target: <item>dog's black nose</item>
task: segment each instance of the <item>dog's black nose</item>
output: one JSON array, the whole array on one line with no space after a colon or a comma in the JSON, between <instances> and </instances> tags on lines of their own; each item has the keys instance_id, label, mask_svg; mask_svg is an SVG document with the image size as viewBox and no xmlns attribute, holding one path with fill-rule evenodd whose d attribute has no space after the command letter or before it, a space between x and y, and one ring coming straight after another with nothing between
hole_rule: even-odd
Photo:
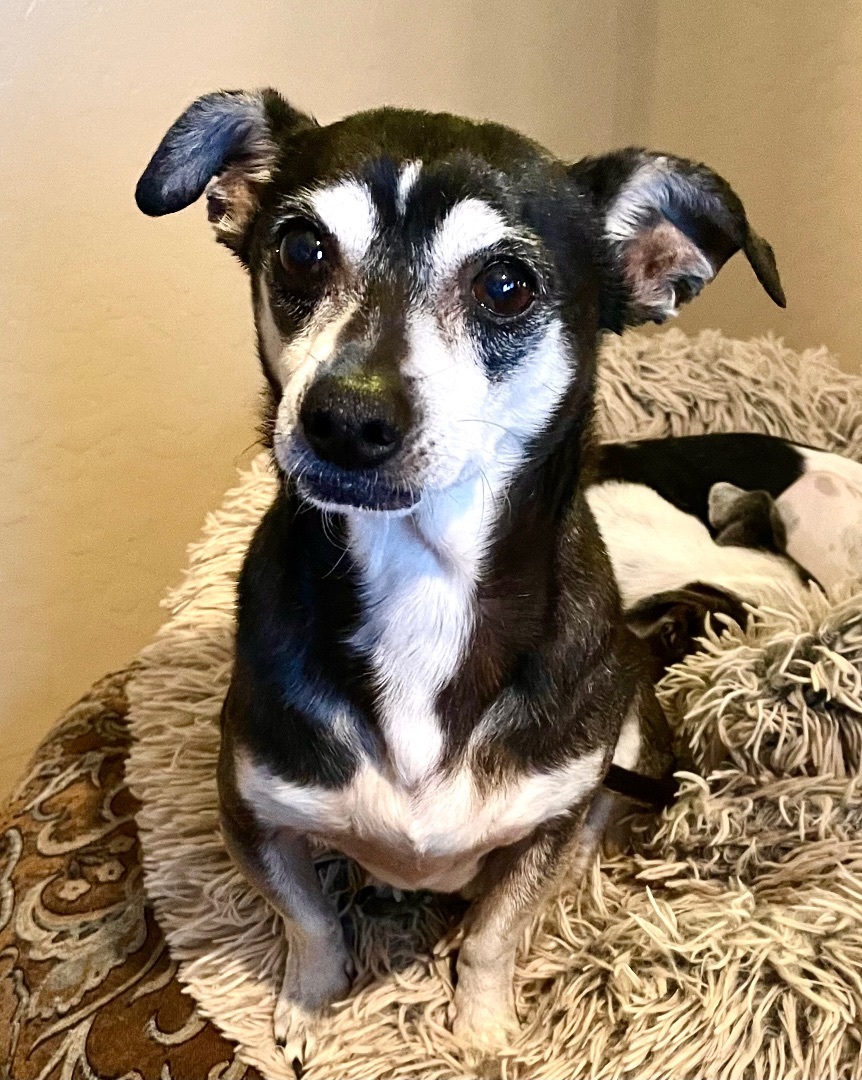
<instances>
[{"instance_id":1,"label":"dog's black nose","mask_svg":"<svg viewBox=\"0 0 862 1080\"><path fill-rule=\"evenodd\" d=\"M361 379L325 376L317 380L308 390L300 410L300 420L307 442L319 458L346 469L362 469L380 466L395 455L401 447L410 422L410 408L405 395L400 390L386 385L371 377Z\"/></svg>"}]
</instances>

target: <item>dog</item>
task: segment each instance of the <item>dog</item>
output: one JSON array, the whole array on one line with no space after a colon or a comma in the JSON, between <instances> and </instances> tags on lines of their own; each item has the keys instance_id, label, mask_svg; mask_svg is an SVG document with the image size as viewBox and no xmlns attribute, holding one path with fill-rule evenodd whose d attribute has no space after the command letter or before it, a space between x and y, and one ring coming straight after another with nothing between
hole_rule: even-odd
<instances>
[{"instance_id":1,"label":"dog","mask_svg":"<svg viewBox=\"0 0 862 1080\"><path fill-rule=\"evenodd\" d=\"M278 493L251 543L238 584L235 666L223 711L218 779L223 837L234 862L283 918L290 948L275 1015L275 1035L291 1061L302 1062L325 1007L349 993L350 959L338 918L321 892L310 854L311 841L337 849L389 887L470 893L454 995L453 1030L471 1056L495 1055L518 1035L512 984L516 946L523 927L562 874L582 874L602 835L616 798L602 784L612 765L660 780L673 766L670 738L654 696L644 645L625 626L612 567L584 489L595 445L592 421L597 344L603 333L673 316L741 249L770 298L785 303L772 249L749 225L742 203L726 182L708 167L666 154L632 148L567 164L506 126L386 107L323 126L269 90L211 93L194 102L168 130L137 185L137 206L153 217L179 211L203 196L216 234L249 272Z\"/></svg>"},{"instance_id":2,"label":"dog","mask_svg":"<svg viewBox=\"0 0 862 1080\"><path fill-rule=\"evenodd\" d=\"M812 582L825 589L862 572L862 464L843 456L764 434L722 433L601 445L586 495L608 551L630 629L649 644L655 680L694 649L705 632L707 617L718 615L746 627L749 607L786 607L789 598L804 599Z\"/></svg>"}]
</instances>

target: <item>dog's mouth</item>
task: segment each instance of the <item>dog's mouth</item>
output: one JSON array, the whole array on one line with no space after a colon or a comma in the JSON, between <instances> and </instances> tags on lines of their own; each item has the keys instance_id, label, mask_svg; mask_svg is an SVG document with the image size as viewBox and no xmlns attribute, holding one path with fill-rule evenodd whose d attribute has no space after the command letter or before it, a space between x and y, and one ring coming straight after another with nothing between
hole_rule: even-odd
<instances>
[{"instance_id":1,"label":"dog's mouth","mask_svg":"<svg viewBox=\"0 0 862 1080\"><path fill-rule=\"evenodd\" d=\"M280 443L276 439L275 452L277 461L287 475L292 478L300 498L324 510L341 511L348 509L376 512L406 512L417 505L421 497L421 491L405 483L387 476L378 469L346 469L321 460L305 447Z\"/></svg>"}]
</instances>

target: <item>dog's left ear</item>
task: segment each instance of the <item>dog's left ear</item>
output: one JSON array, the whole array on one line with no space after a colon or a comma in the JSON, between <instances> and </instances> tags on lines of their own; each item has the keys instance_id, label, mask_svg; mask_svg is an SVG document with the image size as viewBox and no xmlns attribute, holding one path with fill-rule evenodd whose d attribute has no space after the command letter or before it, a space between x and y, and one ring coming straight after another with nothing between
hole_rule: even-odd
<instances>
[{"instance_id":1,"label":"dog's left ear","mask_svg":"<svg viewBox=\"0 0 862 1080\"><path fill-rule=\"evenodd\" d=\"M781 308L786 305L772 247L749 227L743 204L724 179L705 166L680 158L638 149L629 149L594 158L585 158L570 167L570 175L582 194L592 199L602 217L604 235L615 270L622 279L624 296L612 298L602 316L607 329L619 332L626 326L648 321L661 322L677 313L679 306L695 297L733 254L742 249L765 291Z\"/></svg>"},{"instance_id":2,"label":"dog's left ear","mask_svg":"<svg viewBox=\"0 0 862 1080\"><path fill-rule=\"evenodd\" d=\"M284 140L301 129L315 126L315 120L293 108L273 89L254 91L222 91L204 95L191 104L168 130L138 182L135 195L138 208L152 217L178 212L197 200L206 190L208 215L219 240L237 250L259 203L259 192L277 167Z\"/></svg>"}]
</instances>

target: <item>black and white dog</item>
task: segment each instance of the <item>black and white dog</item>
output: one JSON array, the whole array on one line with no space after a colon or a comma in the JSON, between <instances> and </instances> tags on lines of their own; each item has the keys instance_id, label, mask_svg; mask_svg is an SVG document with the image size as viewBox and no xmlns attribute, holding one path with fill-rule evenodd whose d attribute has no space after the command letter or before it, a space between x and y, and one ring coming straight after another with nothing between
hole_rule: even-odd
<instances>
[{"instance_id":1,"label":"black and white dog","mask_svg":"<svg viewBox=\"0 0 862 1080\"><path fill-rule=\"evenodd\" d=\"M745 605L785 608L793 597L803 598L812 580L826 589L862 573L862 464L846 457L762 434L726 433L603 445L596 456L586 495L611 559L628 626L649 643L655 678L693 649L704 632L706 616L723 614L744 626L748 618Z\"/></svg>"},{"instance_id":2,"label":"black and white dog","mask_svg":"<svg viewBox=\"0 0 862 1080\"><path fill-rule=\"evenodd\" d=\"M401 889L469 890L472 898L458 963L453 1029L468 1047L485 1054L507 1044L518 1030L511 988L516 944L526 920L563 871L578 873L594 851L613 803L601 785L612 763L658 779L672 767L669 738L655 701L642 643L625 628L610 562L585 492L595 452L592 419L597 342L604 331L675 315L741 249L773 301L785 303L771 248L750 229L740 199L706 166L633 148L567 165L510 129L448 116L382 108L323 127L271 91L214 93L193 103L168 131L138 184L137 205L151 216L177 212L204 194L215 232L249 270L260 353L271 399L270 428L280 488L251 545L240 580L235 668L224 710L219 780L224 838L236 864L283 916L291 947L276 1015L276 1037L299 1059L323 1007L348 992L350 960L337 916L321 893L308 842L322 841L358 861L375 879Z\"/></svg>"}]
</instances>

